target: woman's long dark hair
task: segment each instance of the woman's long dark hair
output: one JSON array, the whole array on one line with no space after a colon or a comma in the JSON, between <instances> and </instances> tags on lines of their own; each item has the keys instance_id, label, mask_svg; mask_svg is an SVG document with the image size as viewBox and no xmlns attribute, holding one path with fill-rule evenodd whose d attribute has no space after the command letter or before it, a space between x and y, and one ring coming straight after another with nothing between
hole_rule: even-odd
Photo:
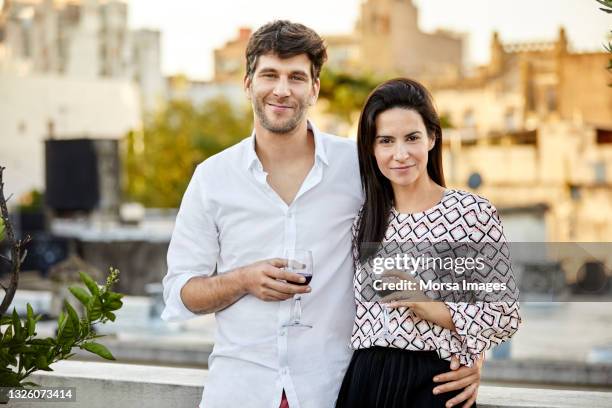
<instances>
[{"instance_id":1,"label":"woman's long dark hair","mask_svg":"<svg viewBox=\"0 0 612 408\"><path fill-rule=\"evenodd\" d=\"M435 145L428 153L427 173L432 180L441 186L445 186L442 164L442 135L440 120L433 104L432 98L428 90L421 84L413 80L404 78L397 78L384 82L371 92L366 101L359 120L357 141L361 181L365 196L365 201L362 211L355 244L359 250L361 259L368 258L376 245L383 241L394 196L390 181L379 170L374 154L374 144L377 131L376 126L376 118L381 112L394 108L401 108L413 110L420 114L427 130L428 137L435 139Z\"/></svg>"}]
</instances>

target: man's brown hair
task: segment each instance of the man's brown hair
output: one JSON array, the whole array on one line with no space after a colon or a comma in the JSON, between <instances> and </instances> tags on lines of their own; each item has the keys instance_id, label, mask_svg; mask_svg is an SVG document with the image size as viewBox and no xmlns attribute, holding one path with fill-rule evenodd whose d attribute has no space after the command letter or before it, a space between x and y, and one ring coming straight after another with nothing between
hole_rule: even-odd
<instances>
[{"instance_id":1,"label":"man's brown hair","mask_svg":"<svg viewBox=\"0 0 612 408\"><path fill-rule=\"evenodd\" d=\"M259 56L272 52L282 58L290 58L303 53L307 55L311 62L311 73L313 81L319 77L322 65L326 61L327 57L326 47L321 37L313 30L299 23L295 23L285 20L276 20L261 27L252 34L249 40L246 51L246 76L251 78L256 68L257 61Z\"/></svg>"}]
</instances>

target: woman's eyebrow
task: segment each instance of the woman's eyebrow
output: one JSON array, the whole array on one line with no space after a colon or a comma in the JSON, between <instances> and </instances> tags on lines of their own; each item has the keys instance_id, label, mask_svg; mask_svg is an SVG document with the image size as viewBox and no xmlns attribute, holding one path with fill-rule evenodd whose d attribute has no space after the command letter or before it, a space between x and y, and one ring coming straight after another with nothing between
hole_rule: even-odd
<instances>
[{"instance_id":1,"label":"woman's eyebrow","mask_svg":"<svg viewBox=\"0 0 612 408\"><path fill-rule=\"evenodd\" d=\"M416 135L420 135L422 132L418 130L417 130L405 134L404 137L409 136ZM375 136L376 137L380 137L395 138L395 136L389 135L380 134Z\"/></svg>"}]
</instances>

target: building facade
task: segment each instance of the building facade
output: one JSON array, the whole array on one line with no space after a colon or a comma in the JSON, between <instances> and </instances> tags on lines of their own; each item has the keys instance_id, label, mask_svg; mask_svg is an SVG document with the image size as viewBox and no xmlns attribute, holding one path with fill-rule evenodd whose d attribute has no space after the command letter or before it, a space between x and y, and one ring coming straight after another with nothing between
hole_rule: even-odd
<instances>
[{"instance_id":1,"label":"building facade","mask_svg":"<svg viewBox=\"0 0 612 408\"><path fill-rule=\"evenodd\" d=\"M422 80L441 76L448 77L457 77L461 72L463 64L463 37L459 34L441 30L434 33L427 33L422 31L419 26L418 10L411 0L366 0L361 5L360 15L355 30L355 35L358 39L360 51L359 56L360 64L364 70L381 76L398 75L418 78Z\"/></svg>"},{"instance_id":2,"label":"building facade","mask_svg":"<svg viewBox=\"0 0 612 408\"><path fill-rule=\"evenodd\" d=\"M144 108L151 109L164 97L164 80L161 72L160 33L155 30L129 30L128 25L128 6L126 2L114 0L10 0L4 2L0 15L0 72L21 75L46 75L89 80L109 78L136 82L140 90Z\"/></svg>"},{"instance_id":3,"label":"building facade","mask_svg":"<svg viewBox=\"0 0 612 408\"><path fill-rule=\"evenodd\" d=\"M434 33L426 33L420 29L418 19L418 10L410 0L367 0L362 3L359 18L352 33L337 35L323 35L328 48L328 57L327 68L380 76L399 75L414 77L424 80L435 77L456 78L462 73L463 45L463 35L441 30ZM245 50L251 32L250 28L240 28L237 37L229 41L222 47L214 51L215 67L215 82L242 81L245 72L244 61Z\"/></svg>"},{"instance_id":4,"label":"building facade","mask_svg":"<svg viewBox=\"0 0 612 408\"><path fill-rule=\"evenodd\" d=\"M164 96L165 86L160 67L159 32L152 30L130 31L127 25L127 4L121 1L84 0L80 1L66 0L4 0L0 14L0 101L0 164L6 167L6 189L17 197L34 189L44 190L44 144L47 139L93 138L100 139L120 139L130 130L142 128L142 109L153 109L159 98Z\"/></svg>"},{"instance_id":5,"label":"building facade","mask_svg":"<svg viewBox=\"0 0 612 408\"><path fill-rule=\"evenodd\" d=\"M522 219L529 215L540 232L527 233L525 228L517 228L513 238L519 240L578 241L609 241L612 236L612 219L608 216L612 211L612 93L608 85L612 77L606 69L610 55L604 52L578 53L572 51L562 27L555 41L512 44L504 43L496 32L491 37L491 61L471 75L454 80L429 81L438 110L453 127L445 130L447 180L454 186L473 190L489 198L501 208L509 210L508 219Z\"/></svg>"}]
</instances>

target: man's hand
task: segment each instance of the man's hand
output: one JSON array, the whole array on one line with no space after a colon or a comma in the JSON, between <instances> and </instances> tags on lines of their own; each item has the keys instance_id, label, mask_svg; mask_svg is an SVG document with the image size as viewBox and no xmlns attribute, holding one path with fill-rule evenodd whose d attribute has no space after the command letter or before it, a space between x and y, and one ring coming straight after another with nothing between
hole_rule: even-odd
<instances>
[{"instance_id":1,"label":"man's hand","mask_svg":"<svg viewBox=\"0 0 612 408\"><path fill-rule=\"evenodd\" d=\"M300 286L299 283L305 283L305 278L298 274L281 269L287 266L287 259L276 258L258 262L239 269L240 279L246 291L259 299L266 301L281 301L289 299L296 294L308 293L311 290L309 286Z\"/></svg>"},{"instance_id":2,"label":"man's hand","mask_svg":"<svg viewBox=\"0 0 612 408\"><path fill-rule=\"evenodd\" d=\"M439 383L446 383L437 386L433 389L434 394L438 394L456 390L464 389L462 392L446 402L446 407L453 407L463 402L462 408L468 408L472 406L476 400L480 383L482 366L484 359L484 352L472 367L460 366L459 362L457 357L453 356L451 362L451 371L435 376L433 381Z\"/></svg>"}]
</instances>

